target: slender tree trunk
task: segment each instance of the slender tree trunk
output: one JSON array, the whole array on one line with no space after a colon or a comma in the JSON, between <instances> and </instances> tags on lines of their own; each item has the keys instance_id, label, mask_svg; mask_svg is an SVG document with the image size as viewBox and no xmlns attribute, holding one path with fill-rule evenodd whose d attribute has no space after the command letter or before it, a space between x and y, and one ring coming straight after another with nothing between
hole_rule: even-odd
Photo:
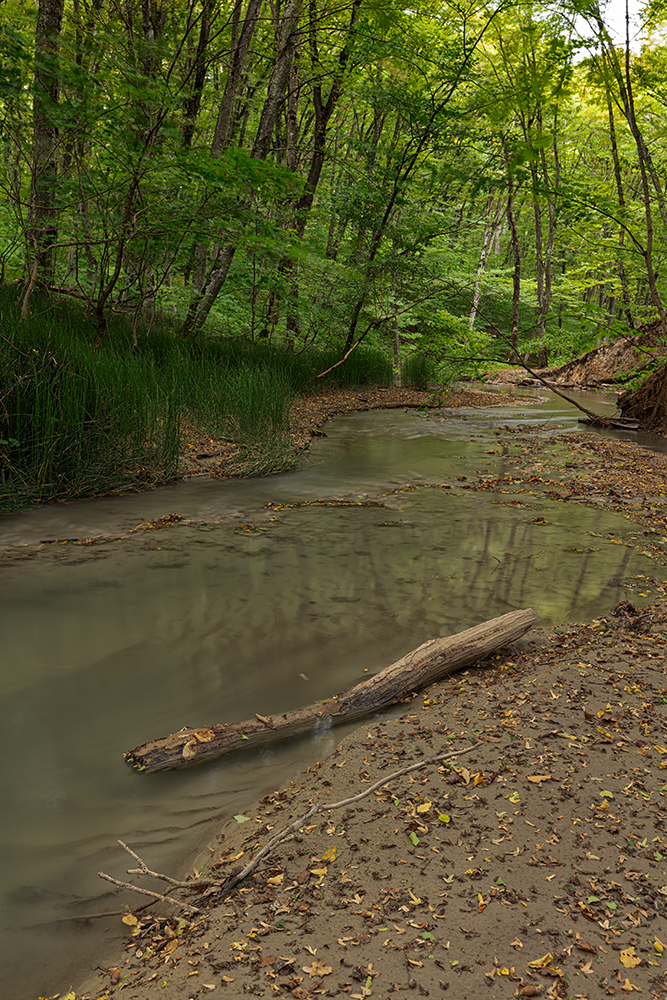
<instances>
[{"instance_id":1,"label":"slender tree trunk","mask_svg":"<svg viewBox=\"0 0 667 1000\"><path fill-rule=\"evenodd\" d=\"M469 330L473 330L481 298L481 281L485 270L487 259L491 251L496 233L503 215L503 202L501 198L496 199L490 195L487 205L483 242L477 269L472 303L468 323Z\"/></svg>"},{"instance_id":2,"label":"slender tree trunk","mask_svg":"<svg viewBox=\"0 0 667 1000\"><path fill-rule=\"evenodd\" d=\"M520 363L519 346L519 326L521 279L521 261L519 237L514 208L515 189L513 180L510 174L508 185L508 193L506 213L510 234L513 263L513 286L511 328L511 350L510 363Z\"/></svg>"},{"instance_id":3,"label":"slender tree trunk","mask_svg":"<svg viewBox=\"0 0 667 1000\"><path fill-rule=\"evenodd\" d=\"M276 57L269 83L251 156L257 159L266 159L270 150L273 134L286 90L299 32L299 23L303 0L288 0L281 19ZM201 294L193 297L189 310L180 331L181 336L195 336L202 327L226 280L236 252L237 243L229 243L217 250L213 267L208 280Z\"/></svg>"},{"instance_id":4,"label":"slender tree trunk","mask_svg":"<svg viewBox=\"0 0 667 1000\"><path fill-rule=\"evenodd\" d=\"M23 299L22 316L27 315L31 293L36 285L47 285L53 281L55 269L54 247L57 241L57 222L56 193L58 170L58 130L56 112L59 101L60 79L57 64L64 6L64 0L39 0L39 5L35 37L35 52L33 106L33 145L28 242L29 246L28 259L32 261L30 276Z\"/></svg>"},{"instance_id":5,"label":"slender tree trunk","mask_svg":"<svg viewBox=\"0 0 667 1000\"><path fill-rule=\"evenodd\" d=\"M184 148L190 148L192 144L206 79L207 63L206 55L208 46L211 24L211 16L212 0L203 0L200 18L200 27L197 47L190 72L191 79L189 91L183 105L184 121L182 132L182 140Z\"/></svg>"},{"instance_id":6,"label":"slender tree trunk","mask_svg":"<svg viewBox=\"0 0 667 1000\"><path fill-rule=\"evenodd\" d=\"M626 201L620 165L611 93L609 84L607 58L603 55L605 88L614 175L618 201L621 212L625 214ZM625 229L621 227L619 233L618 273L621 286L623 305L627 322L631 329L637 329L631 306L631 300L625 268L623 254L625 235Z\"/></svg>"}]
</instances>

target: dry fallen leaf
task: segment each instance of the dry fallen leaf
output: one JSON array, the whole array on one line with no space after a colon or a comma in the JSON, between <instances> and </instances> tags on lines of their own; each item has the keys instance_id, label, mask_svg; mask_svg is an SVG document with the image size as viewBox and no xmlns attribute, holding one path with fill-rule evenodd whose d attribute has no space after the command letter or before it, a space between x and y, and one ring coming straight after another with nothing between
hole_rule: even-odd
<instances>
[{"instance_id":1,"label":"dry fallen leaf","mask_svg":"<svg viewBox=\"0 0 667 1000\"><path fill-rule=\"evenodd\" d=\"M417 806L417 813L426 813L431 809L432 805L431 801L427 801Z\"/></svg>"},{"instance_id":2,"label":"dry fallen leaf","mask_svg":"<svg viewBox=\"0 0 667 1000\"><path fill-rule=\"evenodd\" d=\"M310 967L302 967L304 971L310 975L311 977L324 976L331 974L333 970L331 966L327 966L319 960L315 959Z\"/></svg>"},{"instance_id":3,"label":"dry fallen leaf","mask_svg":"<svg viewBox=\"0 0 667 1000\"><path fill-rule=\"evenodd\" d=\"M328 867L322 867L324 868L312 869L310 871L312 875L318 876L322 876L326 875L328 871Z\"/></svg>"},{"instance_id":4,"label":"dry fallen leaf","mask_svg":"<svg viewBox=\"0 0 667 1000\"><path fill-rule=\"evenodd\" d=\"M515 937L515 938L511 943L510 941L510 946L514 948L516 950L522 950L524 946L522 942L517 938L519 937Z\"/></svg>"},{"instance_id":5,"label":"dry fallen leaf","mask_svg":"<svg viewBox=\"0 0 667 1000\"><path fill-rule=\"evenodd\" d=\"M624 983L620 986L621 990L628 993L633 991L642 992L640 988L635 985L630 983L629 979L626 978Z\"/></svg>"},{"instance_id":6,"label":"dry fallen leaf","mask_svg":"<svg viewBox=\"0 0 667 1000\"><path fill-rule=\"evenodd\" d=\"M195 730L193 736L200 742L210 742L214 738L215 732L211 729L202 729L198 730Z\"/></svg>"},{"instance_id":7,"label":"dry fallen leaf","mask_svg":"<svg viewBox=\"0 0 667 1000\"><path fill-rule=\"evenodd\" d=\"M192 759L197 753L197 743L196 738L188 742L183 746L182 753L182 757L186 760Z\"/></svg>"},{"instance_id":8,"label":"dry fallen leaf","mask_svg":"<svg viewBox=\"0 0 667 1000\"><path fill-rule=\"evenodd\" d=\"M139 921L135 915L130 913L128 913L122 916L122 922L127 925L132 926L137 925Z\"/></svg>"},{"instance_id":9,"label":"dry fallen leaf","mask_svg":"<svg viewBox=\"0 0 667 1000\"><path fill-rule=\"evenodd\" d=\"M534 968L544 968L548 966L552 963L553 959L553 955L549 952L540 958L532 961L528 963L528 966Z\"/></svg>"},{"instance_id":10,"label":"dry fallen leaf","mask_svg":"<svg viewBox=\"0 0 667 1000\"><path fill-rule=\"evenodd\" d=\"M284 880L284 873L275 876L267 879L267 883L271 885L280 885Z\"/></svg>"},{"instance_id":11,"label":"dry fallen leaf","mask_svg":"<svg viewBox=\"0 0 667 1000\"><path fill-rule=\"evenodd\" d=\"M486 906L488 901L485 900L481 893L478 893L478 905L480 914L484 910Z\"/></svg>"},{"instance_id":12,"label":"dry fallen leaf","mask_svg":"<svg viewBox=\"0 0 667 1000\"><path fill-rule=\"evenodd\" d=\"M620 962L627 968L633 968L641 963L641 958L637 955L633 946L631 946L620 952Z\"/></svg>"},{"instance_id":13,"label":"dry fallen leaf","mask_svg":"<svg viewBox=\"0 0 667 1000\"><path fill-rule=\"evenodd\" d=\"M550 780L552 776L551 774L546 774L542 775L528 775L527 778L528 781L539 784L540 783L547 780Z\"/></svg>"}]
</instances>

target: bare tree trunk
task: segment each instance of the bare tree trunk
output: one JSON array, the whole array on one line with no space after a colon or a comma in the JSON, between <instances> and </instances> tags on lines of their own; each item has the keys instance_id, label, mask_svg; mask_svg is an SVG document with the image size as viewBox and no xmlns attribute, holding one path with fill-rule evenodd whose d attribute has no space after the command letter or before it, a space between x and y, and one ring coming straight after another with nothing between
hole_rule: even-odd
<instances>
[{"instance_id":1,"label":"bare tree trunk","mask_svg":"<svg viewBox=\"0 0 667 1000\"><path fill-rule=\"evenodd\" d=\"M58 128L55 114L59 102L60 80L57 66L64 5L64 0L39 0L39 6L35 37L34 89L33 96L33 126L34 130L28 240L28 260L33 259L22 307L23 318L27 314L31 293L37 284L47 285L53 281L55 265L54 250L57 239L57 221L56 192L58 169Z\"/></svg>"},{"instance_id":2,"label":"bare tree trunk","mask_svg":"<svg viewBox=\"0 0 667 1000\"><path fill-rule=\"evenodd\" d=\"M513 177L508 173L508 192L506 214L509 228L513 261L513 286L511 328L511 350L510 363L520 363L519 348L519 324L521 281L521 261L519 237L514 210L514 203L515 193ZM503 140L505 151L506 160L509 166L509 158L505 140Z\"/></svg>"},{"instance_id":3,"label":"bare tree trunk","mask_svg":"<svg viewBox=\"0 0 667 1000\"><path fill-rule=\"evenodd\" d=\"M468 322L469 330L473 329L481 298L481 281L486 265L487 259L491 251L493 244L503 213L503 202L501 198L496 199L490 195L487 205L483 242L477 269L471 309Z\"/></svg>"},{"instance_id":4,"label":"bare tree trunk","mask_svg":"<svg viewBox=\"0 0 667 1000\"><path fill-rule=\"evenodd\" d=\"M303 0L288 0L281 19L276 57L251 155L257 159L266 159L270 150L273 134L287 86L299 32L299 23ZM180 331L181 336L195 336L202 327L226 280L236 252L236 243L230 243L218 249L210 276L201 294L194 296ZM261 0L251 0L257 3Z\"/></svg>"},{"instance_id":5,"label":"bare tree trunk","mask_svg":"<svg viewBox=\"0 0 667 1000\"><path fill-rule=\"evenodd\" d=\"M190 91L184 102L183 110L184 114L184 122L182 132L182 138L183 146L187 148L191 147L201 103L202 96L206 78L207 64L206 54L208 45L211 25L211 11L213 0L203 0L200 18L200 27L197 47L190 72L192 78Z\"/></svg>"}]
</instances>

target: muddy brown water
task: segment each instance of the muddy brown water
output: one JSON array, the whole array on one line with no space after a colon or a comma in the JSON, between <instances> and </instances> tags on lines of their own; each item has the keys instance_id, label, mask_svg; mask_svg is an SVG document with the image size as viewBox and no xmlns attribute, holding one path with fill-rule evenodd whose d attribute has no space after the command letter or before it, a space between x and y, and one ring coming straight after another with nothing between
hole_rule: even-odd
<instances>
[{"instance_id":1,"label":"muddy brown water","mask_svg":"<svg viewBox=\"0 0 667 1000\"><path fill-rule=\"evenodd\" d=\"M294 708L339 691L435 635L449 634L517 607L534 606L541 625L605 613L623 596L630 577L655 575L655 564L626 545L633 525L621 516L550 501L543 496L521 497L531 506L515 509L492 501L509 497L436 488L391 492L484 467L499 470L503 455L486 455L494 427L540 423L542 433L576 428L576 412L545 393L546 403L443 415L396 411L355 414L330 423L301 471L264 480L223 482L196 480L147 493L44 508L0 520L0 548L56 538L88 537L120 531L174 510L193 522L87 548L69 546L47 559L21 561L2 570L0 697L2 788L3 996L24 1000L66 992L98 965L109 965L123 936L120 917L79 919L133 902L96 877L100 868L122 879L131 864L116 840L128 842L154 868L180 875L226 820L333 749L345 730L341 728L268 750L186 771L143 777L126 768L122 751L183 726L232 721ZM361 499L385 493L389 507L299 507L267 512L263 505L336 496ZM597 536L614 533L615 543Z\"/></svg>"}]
</instances>

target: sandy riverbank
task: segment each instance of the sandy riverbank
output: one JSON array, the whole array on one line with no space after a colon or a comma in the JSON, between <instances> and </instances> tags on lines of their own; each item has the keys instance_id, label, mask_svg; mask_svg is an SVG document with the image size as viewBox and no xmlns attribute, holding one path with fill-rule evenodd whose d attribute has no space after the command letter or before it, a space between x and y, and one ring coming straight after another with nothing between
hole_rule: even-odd
<instances>
[{"instance_id":1,"label":"sandy riverbank","mask_svg":"<svg viewBox=\"0 0 667 1000\"><path fill-rule=\"evenodd\" d=\"M120 990L129 998L272 995L314 1000L320 996L382 997L414 989L415 995L490 996L595 997L640 991L655 1000L667 997L667 601L638 612L629 604L594 622L531 633L500 655L418 694L402 717L363 725L328 758L247 811L247 821L230 820L208 850L204 870L221 881L315 802L338 802L429 756L478 745L459 757L392 778L385 787L361 801L312 818L300 832L280 843L252 877L228 896L192 894L203 912L192 916L172 906L172 916L142 916L128 928L128 945L118 965L83 982L75 997L113 996ZM162 890L153 879L141 883Z\"/></svg>"},{"instance_id":2,"label":"sandy riverbank","mask_svg":"<svg viewBox=\"0 0 667 1000\"><path fill-rule=\"evenodd\" d=\"M160 996L181 1000L202 996L290 996L310 1000L321 996L382 997L406 991L425 996L451 990L451 996L591 998L640 992L653 1000L667 998L667 605L666 594L667 458L630 444L588 434L522 441L513 451L511 434L497 440L509 452L502 479L480 472L468 478L466 488L496 491L499 502L524 503L521 493L542 492L557 500L622 511L637 527L632 543L654 559L656 576L634 581L637 602L653 599L654 605L640 609L629 600L595 621L532 632L502 653L415 696L402 717L362 725L326 759L249 809L243 821L229 820L199 866L220 883L315 802L338 802L429 756L464 749L464 755L391 778L384 788L356 803L314 817L300 832L279 843L253 876L229 895L185 895L203 911L193 916L174 906L127 924L127 948L116 962L80 984L75 997L110 997L118 993L139 1000ZM141 897L126 894L127 906L142 905ZM145 878L141 884L161 890L165 885ZM128 866L119 855L118 876Z\"/></svg>"}]
</instances>

